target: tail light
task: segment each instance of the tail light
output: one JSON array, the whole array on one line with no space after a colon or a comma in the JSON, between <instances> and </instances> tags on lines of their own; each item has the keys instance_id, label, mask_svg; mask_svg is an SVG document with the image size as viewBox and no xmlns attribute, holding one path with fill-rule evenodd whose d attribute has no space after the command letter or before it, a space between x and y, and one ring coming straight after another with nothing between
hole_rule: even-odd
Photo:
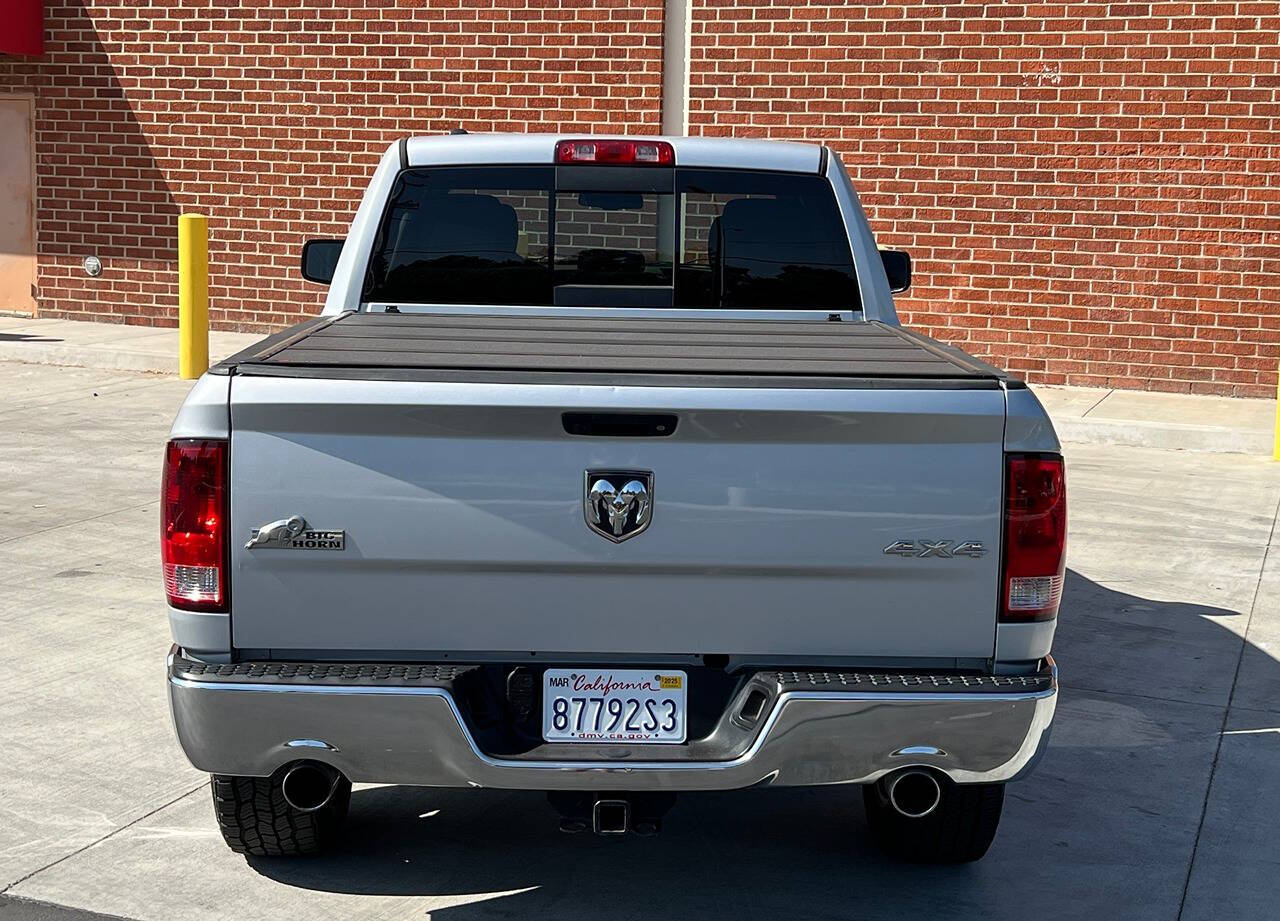
<instances>
[{"instance_id":1,"label":"tail light","mask_svg":"<svg viewBox=\"0 0 1280 921\"><path fill-rule=\"evenodd\" d=\"M645 165L670 166L674 164L674 149L670 143L658 141L604 140L568 140L556 142L555 161L559 164L580 164L641 166Z\"/></svg>"},{"instance_id":2,"label":"tail light","mask_svg":"<svg viewBox=\"0 0 1280 921\"><path fill-rule=\"evenodd\" d=\"M165 589L169 604L177 608L213 611L225 610L228 596L227 575L227 442L220 440L173 440L167 445L162 484L162 518L161 551Z\"/></svg>"},{"instance_id":3,"label":"tail light","mask_svg":"<svg viewBox=\"0 0 1280 921\"><path fill-rule=\"evenodd\" d=\"M1004 565L1001 621L1018 622L1050 620L1057 617L1065 572L1066 506L1064 467L1061 455L1008 455L1006 476Z\"/></svg>"}]
</instances>

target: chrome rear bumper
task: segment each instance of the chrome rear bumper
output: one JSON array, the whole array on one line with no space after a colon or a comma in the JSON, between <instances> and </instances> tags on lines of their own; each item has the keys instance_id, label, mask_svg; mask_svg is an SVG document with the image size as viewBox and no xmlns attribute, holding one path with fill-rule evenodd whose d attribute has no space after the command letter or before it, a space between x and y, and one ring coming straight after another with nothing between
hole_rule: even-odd
<instances>
[{"instance_id":1,"label":"chrome rear bumper","mask_svg":"<svg viewBox=\"0 0 1280 921\"><path fill-rule=\"evenodd\" d=\"M933 766L960 783L1014 781L1033 766L1046 744L1057 696L1056 666L1048 659L1046 675L1028 691L944 685L948 690L893 690L895 686L834 681L812 690L785 683L743 752L725 760L688 760L679 746L608 746L609 756L592 760L543 760L498 758L485 754L477 745L449 689L406 681L384 683L366 667L352 666L353 676L315 681L305 672L281 678L277 668L266 681L237 675L206 678L184 667L176 647L168 668L171 709L180 743L195 768L212 773L265 777L286 763L304 758L328 763L354 781L432 786L543 790L721 790L764 785L790 786L872 782L892 770L908 766Z\"/></svg>"}]
</instances>

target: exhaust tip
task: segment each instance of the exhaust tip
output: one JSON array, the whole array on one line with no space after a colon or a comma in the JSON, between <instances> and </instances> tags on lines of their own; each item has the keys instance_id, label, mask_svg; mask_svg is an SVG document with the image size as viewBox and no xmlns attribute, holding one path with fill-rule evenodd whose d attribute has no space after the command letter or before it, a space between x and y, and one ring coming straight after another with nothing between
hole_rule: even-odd
<instances>
[{"instance_id":1,"label":"exhaust tip","mask_svg":"<svg viewBox=\"0 0 1280 921\"><path fill-rule=\"evenodd\" d=\"M596 801L593 808L593 819L592 824L594 833L598 835L625 835L630 827L630 803L624 799L602 799Z\"/></svg>"},{"instance_id":2,"label":"exhaust tip","mask_svg":"<svg viewBox=\"0 0 1280 921\"><path fill-rule=\"evenodd\" d=\"M908 818L922 818L932 813L939 805L942 794L941 787L936 777L930 771L909 769L895 775L888 780L886 787L886 795L893 808L901 815Z\"/></svg>"},{"instance_id":3,"label":"exhaust tip","mask_svg":"<svg viewBox=\"0 0 1280 921\"><path fill-rule=\"evenodd\" d=\"M310 813L323 809L331 800L338 786L341 775L333 768L315 762L304 762L293 765L286 770L281 780L281 794L288 805L297 812Z\"/></svg>"}]
</instances>

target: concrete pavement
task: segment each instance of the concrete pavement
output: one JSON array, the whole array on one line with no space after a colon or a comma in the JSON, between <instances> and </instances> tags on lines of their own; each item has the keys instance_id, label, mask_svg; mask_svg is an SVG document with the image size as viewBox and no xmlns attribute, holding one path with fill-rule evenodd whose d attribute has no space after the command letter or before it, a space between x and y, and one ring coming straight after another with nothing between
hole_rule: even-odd
<instances>
[{"instance_id":1,"label":"concrete pavement","mask_svg":"<svg viewBox=\"0 0 1280 921\"><path fill-rule=\"evenodd\" d=\"M84 367L105 370L127 370L169 374L178 374L178 336L176 328L166 328L92 322L0 316L0 360ZM210 333L210 359L214 362L234 353L261 339L263 335L215 331Z\"/></svg>"},{"instance_id":2,"label":"concrete pavement","mask_svg":"<svg viewBox=\"0 0 1280 921\"><path fill-rule=\"evenodd\" d=\"M984 862L963 868L922 868L887 862L870 848L857 789L765 790L683 797L658 839L563 837L538 794L362 786L352 797L349 847L328 857L299 861L244 860L225 850L212 821L207 782L185 763L169 729L162 664L169 642L158 575L157 496L161 445L187 384L154 375L0 362L0 630L6 655L0 657L0 890L14 896L147 921L274 917L353 919L610 918L696 917L862 919L1009 917L1161 919L1272 919L1280 902L1280 856L1272 829L1280 802L1280 556L1271 551L1280 496L1280 466L1265 458L1081 444L1068 447L1071 507L1070 571L1056 648L1065 685L1050 750L1034 776L1010 788L1000 835ZM32 906L0 901L0 920Z\"/></svg>"},{"instance_id":3,"label":"concrete pavement","mask_svg":"<svg viewBox=\"0 0 1280 921\"><path fill-rule=\"evenodd\" d=\"M1276 401L1268 400L1076 387L1037 386L1033 388L1054 421L1060 439L1068 443L1095 444L1248 454L1265 457L1272 455L1276 416Z\"/></svg>"},{"instance_id":4,"label":"concrete pavement","mask_svg":"<svg viewBox=\"0 0 1280 921\"><path fill-rule=\"evenodd\" d=\"M1276 415L1275 401L1086 388L1036 386L1035 391L1053 417L1061 438L1067 442L1165 448L1271 456ZM173 374L177 373L178 338L176 329L0 316L0 360ZM255 334L215 332L210 335L210 357L213 362L244 349L262 337Z\"/></svg>"},{"instance_id":5,"label":"concrete pavement","mask_svg":"<svg viewBox=\"0 0 1280 921\"><path fill-rule=\"evenodd\" d=\"M0 921L122 921L118 917L104 915L50 903L28 900L10 896L0 895Z\"/></svg>"}]
</instances>

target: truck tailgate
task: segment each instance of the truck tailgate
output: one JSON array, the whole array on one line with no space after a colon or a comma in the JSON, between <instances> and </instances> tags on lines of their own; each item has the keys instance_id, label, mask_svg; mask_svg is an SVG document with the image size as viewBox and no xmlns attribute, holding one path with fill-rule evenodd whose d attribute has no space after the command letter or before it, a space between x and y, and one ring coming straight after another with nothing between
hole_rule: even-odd
<instances>
[{"instance_id":1,"label":"truck tailgate","mask_svg":"<svg viewBox=\"0 0 1280 921\"><path fill-rule=\"evenodd\" d=\"M419 654L735 654L768 656L987 657L993 654L999 565L1004 392L982 368L923 374L924 356L907 373L852 376L797 365L785 376L764 364L736 377L683 361L678 378L623 358L608 384L596 352L576 343L571 357L588 359L558 377L566 361L527 365L529 351L492 361L458 349L459 369L436 357L415 363L403 328L383 374L346 355L326 364L323 341L300 336L271 353L296 360L241 359L231 364L231 581L233 645L241 648L412 656ZM652 471L651 523L643 533L617 544L588 528L584 504L588 470ZM676 417L675 431L659 437L595 437L566 431L563 412L664 413ZM344 550L244 547L254 529L296 514L315 530L344 531ZM924 556L885 552L900 542L981 543L985 554Z\"/></svg>"}]
</instances>

